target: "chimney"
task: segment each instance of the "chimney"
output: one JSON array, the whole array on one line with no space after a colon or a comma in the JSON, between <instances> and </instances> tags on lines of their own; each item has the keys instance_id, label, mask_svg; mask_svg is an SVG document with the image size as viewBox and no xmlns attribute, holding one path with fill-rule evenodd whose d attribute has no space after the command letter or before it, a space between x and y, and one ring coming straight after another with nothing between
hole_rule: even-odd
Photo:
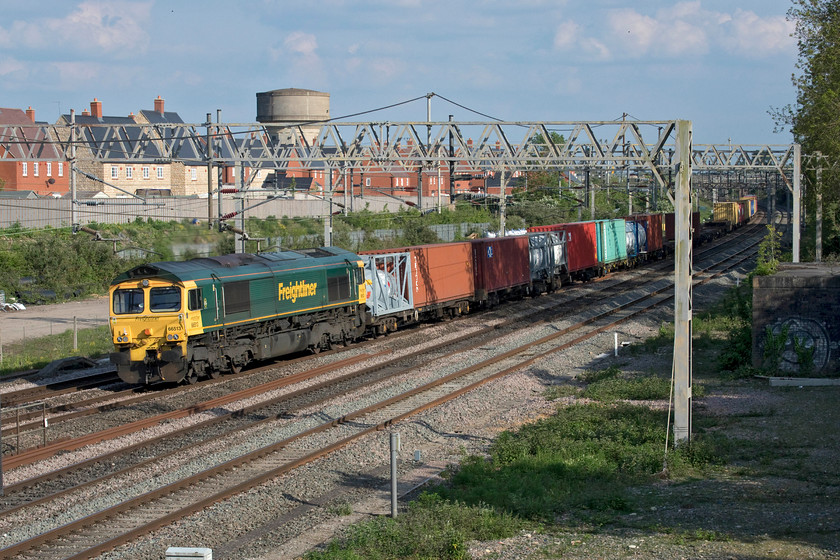
<instances>
[{"instance_id":1,"label":"chimney","mask_svg":"<svg viewBox=\"0 0 840 560\"><path fill-rule=\"evenodd\" d=\"M155 111L161 114L161 115L164 114L164 99L162 99L160 95L154 100L154 111Z\"/></svg>"},{"instance_id":2,"label":"chimney","mask_svg":"<svg viewBox=\"0 0 840 560\"><path fill-rule=\"evenodd\" d=\"M98 118L102 118L102 103L97 98L93 98L95 99L90 103L90 111L92 116Z\"/></svg>"},{"instance_id":3,"label":"chimney","mask_svg":"<svg viewBox=\"0 0 840 560\"><path fill-rule=\"evenodd\" d=\"M30 105L26 111L27 118L28 117L34 124L35 120L35 112Z\"/></svg>"},{"instance_id":4,"label":"chimney","mask_svg":"<svg viewBox=\"0 0 840 560\"><path fill-rule=\"evenodd\" d=\"M90 116L90 111L89 113L88 109L84 109L81 115L84 116Z\"/></svg>"}]
</instances>

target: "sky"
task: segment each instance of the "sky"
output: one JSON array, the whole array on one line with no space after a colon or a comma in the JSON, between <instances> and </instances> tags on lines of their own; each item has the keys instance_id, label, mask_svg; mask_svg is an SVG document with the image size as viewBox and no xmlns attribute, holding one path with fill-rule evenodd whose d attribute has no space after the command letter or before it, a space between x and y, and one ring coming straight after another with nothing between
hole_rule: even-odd
<instances>
[{"instance_id":1,"label":"sky","mask_svg":"<svg viewBox=\"0 0 840 560\"><path fill-rule=\"evenodd\" d=\"M787 144L793 141L789 131L777 133L769 111L796 102L791 79L798 56L793 23L785 18L793 0L693 0L680 2L653 0L297 0L40 0L33 2L0 0L0 107L35 108L36 120L52 122L72 108L81 113L95 97L102 102L104 115L121 116L152 109L157 95L186 122L200 123L220 108L223 123L256 123L256 93L289 87L329 92L331 117L360 114L347 121L426 121L426 94L432 93L431 121L486 121L490 117L507 121L609 121L623 118L641 120L691 119L694 143Z\"/></svg>"}]
</instances>

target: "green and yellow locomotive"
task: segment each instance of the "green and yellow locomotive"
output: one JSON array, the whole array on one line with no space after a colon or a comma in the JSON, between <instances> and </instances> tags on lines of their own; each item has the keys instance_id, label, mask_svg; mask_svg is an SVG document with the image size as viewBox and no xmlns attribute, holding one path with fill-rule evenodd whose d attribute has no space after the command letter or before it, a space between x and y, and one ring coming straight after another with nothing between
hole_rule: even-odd
<instances>
[{"instance_id":1,"label":"green and yellow locomotive","mask_svg":"<svg viewBox=\"0 0 840 560\"><path fill-rule=\"evenodd\" d=\"M223 372L237 372L249 362L309 349L315 352L361 337L364 333L365 283L363 263L356 254L332 246L312 249L254 254L235 254L177 262L161 262L137 267L118 276L110 287L110 326L115 348L110 361L117 366L119 377L128 383L179 382L193 382L202 377L216 377Z\"/></svg>"}]
</instances>

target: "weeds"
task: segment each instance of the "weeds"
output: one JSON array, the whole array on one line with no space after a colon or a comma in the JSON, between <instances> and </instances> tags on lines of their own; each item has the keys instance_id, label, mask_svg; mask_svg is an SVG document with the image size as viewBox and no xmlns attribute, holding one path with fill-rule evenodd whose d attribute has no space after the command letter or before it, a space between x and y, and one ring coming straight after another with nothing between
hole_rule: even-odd
<instances>
[{"instance_id":1,"label":"weeds","mask_svg":"<svg viewBox=\"0 0 840 560\"><path fill-rule=\"evenodd\" d=\"M789 325L784 325L778 334L774 333L772 328L768 325L765 330L763 358L762 366L764 370L770 373L774 373L779 370L785 349L788 341L789 331Z\"/></svg>"},{"instance_id":2,"label":"weeds","mask_svg":"<svg viewBox=\"0 0 840 560\"><path fill-rule=\"evenodd\" d=\"M435 494L424 494L416 501L411 503L407 511L394 519L382 517L351 527L346 538L340 541L333 541L326 550L311 552L305 557L311 560L378 559L402 558L417 559L431 558L442 559L458 559L467 558L467 542L474 539L487 540L506 538L514 535L526 523L509 514L501 513L485 504L467 505L462 503L448 501Z\"/></svg>"}]
</instances>

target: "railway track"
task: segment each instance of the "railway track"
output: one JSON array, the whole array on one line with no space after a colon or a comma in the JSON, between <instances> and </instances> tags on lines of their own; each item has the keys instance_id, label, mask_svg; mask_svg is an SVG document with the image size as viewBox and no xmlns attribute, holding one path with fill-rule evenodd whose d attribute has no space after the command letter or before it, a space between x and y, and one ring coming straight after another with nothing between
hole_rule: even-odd
<instances>
[{"instance_id":1,"label":"railway track","mask_svg":"<svg viewBox=\"0 0 840 560\"><path fill-rule=\"evenodd\" d=\"M54 429L57 424L90 416L116 410L186 392L204 391L211 385L228 382L237 377L244 377L275 369L276 363L249 369L233 376L207 380L201 383L199 388L187 385L152 391L136 387L94 396L84 400L67 403L58 403L45 408L48 422ZM670 272L672 261L665 260L654 265L614 275L590 284L580 284L564 289L560 294L561 299L535 317L528 315L529 322L544 315L552 315L561 307L565 313L572 313L636 282L649 281L653 278L666 278ZM32 412L18 417L16 423L5 428L3 433L15 435L28 431L32 433L29 440L42 449L28 451L18 445L16 454L11 454L7 464L17 466L47 456L56 450L67 450L79 447L72 441L55 443L48 446L41 446L43 423L41 412ZM514 317L505 321L504 325L514 325L521 320ZM389 335L389 339L394 340L411 331L401 331L396 335ZM285 363L298 363L309 357L283 361ZM195 411L203 410L199 405L190 408ZM724 238L718 245L732 241ZM721 249L707 248L704 253ZM141 421L136 426L145 426ZM120 429L115 429L112 433L118 433ZM95 386L95 382L91 380L90 385Z\"/></svg>"},{"instance_id":2,"label":"railway track","mask_svg":"<svg viewBox=\"0 0 840 560\"><path fill-rule=\"evenodd\" d=\"M499 340L491 345L486 339L471 348L458 350L459 354L491 353L485 360L467 368L460 368L396 394L387 395L387 388L358 387L355 391L380 392L377 403L362 408L325 406L307 419L309 423L297 422L297 433L188 477L192 490L183 490L183 481L174 482L95 513L111 520L106 524L129 527L121 532L108 530L89 515L82 521L46 531L31 539L5 548L1 552L6 556L37 548L39 557L81 558L93 556L215 502L316 459L367 434L454 398L485 383L538 362L546 357L670 300L673 286L664 280L657 280L657 285L643 293L623 297L624 303L602 302L600 313L591 308L588 317L561 329L553 326L550 333L525 346ZM746 258L744 251L753 251L756 243L750 248L729 256L729 267L736 266ZM66 543L70 539L80 544L71 551L65 544L49 549L49 542ZM723 273L726 267L707 268L709 276ZM136 514L141 502L147 503L145 514ZM312 420L325 415L327 420L319 423ZM311 439L326 439L316 445ZM91 529L82 530L81 525L90 525ZM174 508L173 503L182 504L180 508ZM512 346L509 350L501 351L505 346ZM15 513L24 509L16 506ZM428 359L444 360L437 356ZM456 356L449 361L459 362Z\"/></svg>"}]
</instances>

